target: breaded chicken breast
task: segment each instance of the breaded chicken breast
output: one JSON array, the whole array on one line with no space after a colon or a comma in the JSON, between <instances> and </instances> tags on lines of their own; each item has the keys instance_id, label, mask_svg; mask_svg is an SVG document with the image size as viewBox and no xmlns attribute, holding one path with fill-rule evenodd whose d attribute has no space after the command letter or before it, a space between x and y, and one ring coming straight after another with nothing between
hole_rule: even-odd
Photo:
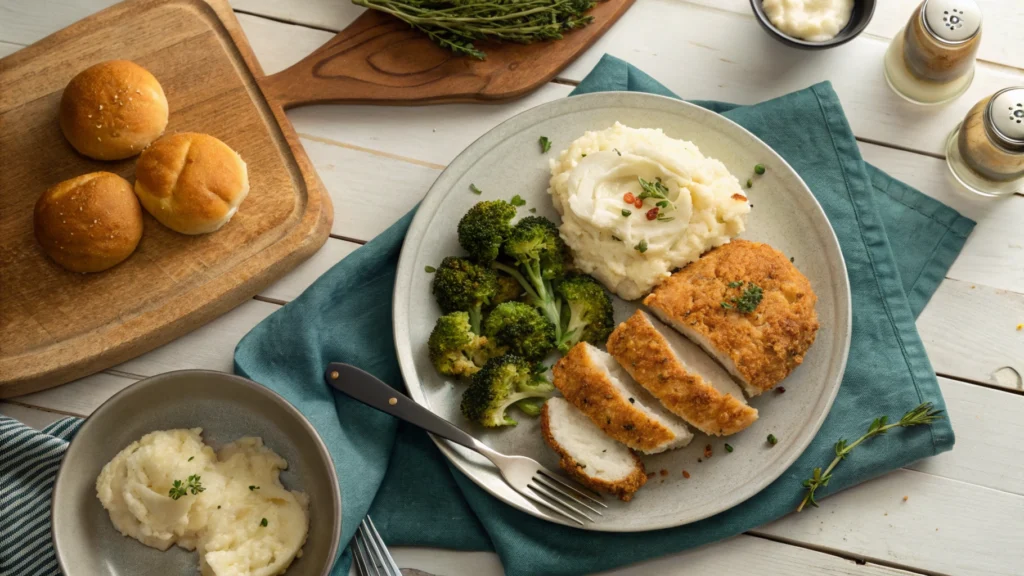
<instances>
[{"instance_id":1,"label":"breaded chicken breast","mask_svg":"<svg viewBox=\"0 0 1024 576\"><path fill-rule=\"evenodd\" d=\"M609 352L637 382L661 402L664 407L704 433L717 436L734 434L746 428L758 418L757 410L747 405L740 388L727 373L698 347L673 333L666 326L660 331L643 311L638 310L631 318L617 326L609 338L607 346Z\"/></svg>"},{"instance_id":2,"label":"breaded chicken breast","mask_svg":"<svg viewBox=\"0 0 1024 576\"><path fill-rule=\"evenodd\" d=\"M608 436L639 452L652 454L688 445L693 435L682 422L664 409L628 376L610 355L585 342L580 342L553 366L553 383L568 401L583 413Z\"/></svg>"},{"instance_id":3,"label":"breaded chicken breast","mask_svg":"<svg viewBox=\"0 0 1024 576\"><path fill-rule=\"evenodd\" d=\"M674 274L645 299L644 303L660 318L711 354L742 382L748 395L755 396L771 389L802 363L805 353L813 343L819 326L815 309L817 298L808 280L785 255L766 244L742 240L734 241L714 249Z\"/></svg>"},{"instance_id":4,"label":"breaded chicken breast","mask_svg":"<svg viewBox=\"0 0 1024 576\"><path fill-rule=\"evenodd\" d=\"M564 399L555 397L550 399L544 404L541 415L541 425L545 441L560 457L560 466L572 477L593 490L610 493L625 501L631 500L634 493L646 483L647 478L643 463L630 449L607 436L585 415Z\"/></svg>"}]
</instances>

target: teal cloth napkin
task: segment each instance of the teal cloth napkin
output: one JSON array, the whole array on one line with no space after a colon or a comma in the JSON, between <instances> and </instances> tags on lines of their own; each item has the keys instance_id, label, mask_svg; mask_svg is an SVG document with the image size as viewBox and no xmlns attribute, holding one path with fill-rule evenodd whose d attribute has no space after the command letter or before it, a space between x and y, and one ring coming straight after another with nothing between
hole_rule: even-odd
<instances>
[{"instance_id":1,"label":"teal cloth napkin","mask_svg":"<svg viewBox=\"0 0 1024 576\"><path fill-rule=\"evenodd\" d=\"M835 440L860 436L877 415L896 416L926 400L944 409L945 405L914 321L959 252L974 223L945 206L864 163L838 99L828 82L753 106L698 102L749 129L784 157L800 173L822 205L838 236L849 271L853 308L853 336L847 369L839 395L819 434L799 460L774 483L753 498L721 514L687 526L647 533L617 534L588 532L540 521L494 499L449 465L425 434L333 391L322 380L323 368L332 360L357 365L399 389L404 388L393 348L391 302L397 260L412 213L328 271L302 295L263 321L237 345L235 370L282 394L313 422L331 451L343 491L343 544L348 542L361 518L369 511L388 544L432 546L464 550L496 550L509 575L569 575L598 571L698 546L734 535L791 513L803 496L802 481L813 468L831 461ZM952 448L954 437L949 420L931 426L895 431L856 450L822 496ZM621 60L606 55L573 93L629 89L676 97L653 79ZM347 575L347 553L334 572Z\"/></svg>"}]
</instances>

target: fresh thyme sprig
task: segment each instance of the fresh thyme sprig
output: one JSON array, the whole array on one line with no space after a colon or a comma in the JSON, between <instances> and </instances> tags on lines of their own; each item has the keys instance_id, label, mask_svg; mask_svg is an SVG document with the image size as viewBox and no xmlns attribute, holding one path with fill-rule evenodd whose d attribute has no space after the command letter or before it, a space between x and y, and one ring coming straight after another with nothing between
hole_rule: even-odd
<instances>
[{"instance_id":1,"label":"fresh thyme sprig","mask_svg":"<svg viewBox=\"0 0 1024 576\"><path fill-rule=\"evenodd\" d=\"M193 496L206 490L202 485L199 475L190 475L184 483L180 480L174 480L172 486L169 491L169 495L174 501L187 494L185 492L190 492Z\"/></svg>"},{"instance_id":2,"label":"fresh thyme sprig","mask_svg":"<svg viewBox=\"0 0 1024 576\"><path fill-rule=\"evenodd\" d=\"M442 47L456 53L483 60L487 54L474 46L474 41L516 42L526 44L546 40L561 39L563 32L587 26L594 18L584 14L595 5L595 0L352 0L356 4L392 15L424 33L433 41Z\"/></svg>"},{"instance_id":3,"label":"fresh thyme sprig","mask_svg":"<svg viewBox=\"0 0 1024 576\"><path fill-rule=\"evenodd\" d=\"M803 481L803 486L807 488L807 492L803 500L795 511L800 512L808 504L818 507L815 495L817 489L827 486L832 478L834 468L851 453L853 449L868 439L885 434L891 429L924 425L929 425L937 420L944 418L942 410L935 410L932 402L926 402L905 413L898 422L889 425L887 415L876 418L869 427L868 432L852 443L847 443L846 439L840 439L835 445L834 449L836 456L829 466L823 470L819 467L814 469L811 477Z\"/></svg>"}]
</instances>

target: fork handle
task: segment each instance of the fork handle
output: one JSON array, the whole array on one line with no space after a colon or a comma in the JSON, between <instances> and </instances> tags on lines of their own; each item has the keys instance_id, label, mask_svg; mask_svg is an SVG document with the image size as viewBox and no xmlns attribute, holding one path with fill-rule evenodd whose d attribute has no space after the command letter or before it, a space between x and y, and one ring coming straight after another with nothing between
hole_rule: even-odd
<instances>
[{"instance_id":1,"label":"fork handle","mask_svg":"<svg viewBox=\"0 0 1024 576\"><path fill-rule=\"evenodd\" d=\"M356 367L341 363L330 363L326 371L325 378L330 386L369 406L482 454L490 459L498 454L462 430L396 390L374 376Z\"/></svg>"}]
</instances>

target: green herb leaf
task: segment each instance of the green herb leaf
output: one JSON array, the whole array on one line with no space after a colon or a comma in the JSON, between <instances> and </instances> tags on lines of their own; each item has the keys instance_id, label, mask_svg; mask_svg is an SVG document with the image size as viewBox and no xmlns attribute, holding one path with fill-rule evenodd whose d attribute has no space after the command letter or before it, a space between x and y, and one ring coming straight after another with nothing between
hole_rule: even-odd
<instances>
[{"instance_id":1,"label":"green herb leaf","mask_svg":"<svg viewBox=\"0 0 1024 576\"><path fill-rule=\"evenodd\" d=\"M630 210L624 209L621 212L621 213L623 217L629 217L632 213Z\"/></svg>"},{"instance_id":2,"label":"green herb leaf","mask_svg":"<svg viewBox=\"0 0 1024 576\"><path fill-rule=\"evenodd\" d=\"M260 486L251 485L248 487L250 491L259 490L260 488Z\"/></svg>"},{"instance_id":3,"label":"green herb leaf","mask_svg":"<svg viewBox=\"0 0 1024 576\"><path fill-rule=\"evenodd\" d=\"M617 154L617 155L621 157L622 155L622 154L617 148L613 148L613 149Z\"/></svg>"},{"instance_id":4,"label":"green herb leaf","mask_svg":"<svg viewBox=\"0 0 1024 576\"><path fill-rule=\"evenodd\" d=\"M541 153L545 153L549 151L552 145L551 140L545 136L541 136L539 139L539 143L541 148Z\"/></svg>"},{"instance_id":5,"label":"green herb leaf","mask_svg":"<svg viewBox=\"0 0 1024 576\"><path fill-rule=\"evenodd\" d=\"M638 244L634 246L634 249L641 253L642 253L646 252L648 248L648 244L646 240L642 239Z\"/></svg>"},{"instance_id":6,"label":"green herb leaf","mask_svg":"<svg viewBox=\"0 0 1024 576\"><path fill-rule=\"evenodd\" d=\"M530 208L529 211L531 213L536 213L537 209L534 207L532 208Z\"/></svg>"},{"instance_id":7,"label":"green herb leaf","mask_svg":"<svg viewBox=\"0 0 1024 576\"><path fill-rule=\"evenodd\" d=\"M526 205L526 201L518 194L513 196L509 203L514 206L519 207Z\"/></svg>"},{"instance_id":8,"label":"green herb leaf","mask_svg":"<svg viewBox=\"0 0 1024 576\"><path fill-rule=\"evenodd\" d=\"M622 239L614 235L613 234L612 238L617 241L622 241Z\"/></svg>"},{"instance_id":9,"label":"green herb leaf","mask_svg":"<svg viewBox=\"0 0 1024 576\"><path fill-rule=\"evenodd\" d=\"M746 187L749 188L747 189L752 188L752 179L749 179L749 177L746 183Z\"/></svg>"},{"instance_id":10,"label":"green herb leaf","mask_svg":"<svg viewBox=\"0 0 1024 576\"><path fill-rule=\"evenodd\" d=\"M759 175L765 174L766 168L763 164L757 163L754 168L754 172Z\"/></svg>"},{"instance_id":11,"label":"green herb leaf","mask_svg":"<svg viewBox=\"0 0 1024 576\"><path fill-rule=\"evenodd\" d=\"M436 272L436 268L432 266L428 265L423 269L428 273L434 273Z\"/></svg>"},{"instance_id":12,"label":"green herb leaf","mask_svg":"<svg viewBox=\"0 0 1024 576\"><path fill-rule=\"evenodd\" d=\"M732 281L726 285L730 288L738 288L742 286L744 282L742 281Z\"/></svg>"},{"instance_id":13,"label":"green herb leaf","mask_svg":"<svg viewBox=\"0 0 1024 576\"><path fill-rule=\"evenodd\" d=\"M581 156L581 158L585 158L587 155L586 153L582 153Z\"/></svg>"},{"instance_id":14,"label":"green herb leaf","mask_svg":"<svg viewBox=\"0 0 1024 576\"><path fill-rule=\"evenodd\" d=\"M475 194L480 196L483 192L482 190L478 188L475 184L471 183L469 187L470 191Z\"/></svg>"},{"instance_id":15,"label":"green herb leaf","mask_svg":"<svg viewBox=\"0 0 1024 576\"><path fill-rule=\"evenodd\" d=\"M776 438L774 434L768 434L767 438L767 442L771 445L773 446L777 444L778 443L778 439Z\"/></svg>"},{"instance_id":16,"label":"green herb leaf","mask_svg":"<svg viewBox=\"0 0 1024 576\"><path fill-rule=\"evenodd\" d=\"M734 449L730 444L726 443L724 446L726 452L731 453L732 453Z\"/></svg>"},{"instance_id":17,"label":"green herb leaf","mask_svg":"<svg viewBox=\"0 0 1024 576\"><path fill-rule=\"evenodd\" d=\"M185 482L178 480L174 480L168 494L174 501L186 495L186 492L196 495L206 490L202 485L201 480L201 476L197 475L190 475Z\"/></svg>"},{"instance_id":18,"label":"green herb leaf","mask_svg":"<svg viewBox=\"0 0 1024 576\"><path fill-rule=\"evenodd\" d=\"M268 526L268 522L266 518L265 517L261 519L260 525L261 527L265 527Z\"/></svg>"},{"instance_id":19,"label":"green herb leaf","mask_svg":"<svg viewBox=\"0 0 1024 576\"><path fill-rule=\"evenodd\" d=\"M190 462L194 460L194 456L192 456L188 458L187 462Z\"/></svg>"}]
</instances>

